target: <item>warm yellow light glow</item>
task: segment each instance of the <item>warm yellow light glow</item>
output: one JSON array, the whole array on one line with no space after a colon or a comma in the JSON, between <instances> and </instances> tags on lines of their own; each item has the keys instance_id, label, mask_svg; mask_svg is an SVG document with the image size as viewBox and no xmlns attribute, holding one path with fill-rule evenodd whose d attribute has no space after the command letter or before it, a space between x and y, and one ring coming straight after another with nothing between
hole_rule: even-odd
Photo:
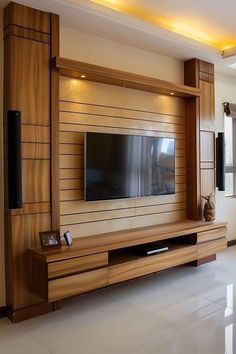
<instances>
[{"instance_id":1,"label":"warm yellow light glow","mask_svg":"<svg viewBox=\"0 0 236 354\"><path fill-rule=\"evenodd\" d=\"M90 0L90 1L98 4L126 14L137 18L146 22L157 26L163 29L165 29L194 40L209 45L222 51L236 46L236 40L226 40L223 38L218 38L208 33L212 33L209 28L200 30L196 28L196 23L191 22L191 20L174 20L170 18L165 17L159 14L141 7L129 5L127 0ZM199 24L198 28L201 27Z\"/></svg>"},{"instance_id":2,"label":"warm yellow light glow","mask_svg":"<svg viewBox=\"0 0 236 354\"><path fill-rule=\"evenodd\" d=\"M83 74L79 77L83 78L86 78L86 75Z\"/></svg>"},{"instance_id":3,"label":"warm yellow light glow","mask_svg":"<svg viewBox=\"0 0 236 354\"><path fill-rule=\"evenodd\" d=\"M171 92L170 95L174 95L174 92Z\"/></svg>"}]
</instances>

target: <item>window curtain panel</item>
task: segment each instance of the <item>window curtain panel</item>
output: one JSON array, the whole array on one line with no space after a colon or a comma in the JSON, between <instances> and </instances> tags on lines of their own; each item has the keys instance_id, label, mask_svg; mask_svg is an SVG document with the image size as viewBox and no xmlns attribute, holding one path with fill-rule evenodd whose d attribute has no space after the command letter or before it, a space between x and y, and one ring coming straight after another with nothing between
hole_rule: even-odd
<instances>
[{"instance_id":1,"label":"window curtain panel","mask_svg":"<svg viewBox=\"0 0 236 354\"><path fill-rule=\"evenodd\" d=\"M225 113L227 117L236 118L236 104L233 104L228 102L224 102L223 104L224 108L224 113Z\"/></svg>"}]
</instances>

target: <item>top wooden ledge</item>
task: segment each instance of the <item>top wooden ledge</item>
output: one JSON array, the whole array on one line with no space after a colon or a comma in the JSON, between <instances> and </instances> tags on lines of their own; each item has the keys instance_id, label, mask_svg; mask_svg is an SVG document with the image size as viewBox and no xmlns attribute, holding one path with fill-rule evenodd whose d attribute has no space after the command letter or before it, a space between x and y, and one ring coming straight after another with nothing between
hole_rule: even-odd
<instances>
[{"instance_id":1,"label":"top wooden ledge","mask_svg":"<svg viewBox=\"0 0 236 354\"><path fill-rule=\"evenodd\" d=\"M86 80L123 87L144 91L160 94L169 95L174 92L174 96L187 98L192 97L200 97L200 89L194 87L183 85L145 76L122 71L86 63L76 61L59 57L55 57L53 63L54 67L58 68L60 75L80 79L82 74L86 76Z\"/></svg>"},{"instance_id":2,"label":"top wooden ledge","mask_svg":"<svg viewBox=\"0 0 236 354\"><path fill-rule=\"evenodd\" d=\"M145 243L193 234L200 232L211 230L227 226L227 223L223 222L209 222L185 220L185 221L139 228L108 233L79 238L75 238L71 247L64 246L60 249L45 251L40 250L42 249L32 249L31 252L33 256L46 262L54 262L76 257L99 253L128 247Z\"/></svg>"}]
</instances>

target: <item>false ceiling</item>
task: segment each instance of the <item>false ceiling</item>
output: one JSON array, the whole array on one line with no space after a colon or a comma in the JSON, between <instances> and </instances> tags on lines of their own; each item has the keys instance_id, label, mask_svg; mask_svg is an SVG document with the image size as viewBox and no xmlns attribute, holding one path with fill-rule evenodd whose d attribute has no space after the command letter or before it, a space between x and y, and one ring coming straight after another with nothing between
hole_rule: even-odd
<instances>
[{"instance_id":1,"label":"false ceiling","mask_svg":"<svg viewBox=\"0 0 236 354\"><path fill-rule=\"evenodd\" d=\"M195 57L215 63L220 67L226 67L226 64L236 63L236 56L232 56L228 59L222 59L222 51L234 52L236 47L236 23L235 19L236 9L236 0L230 0L219 1L213 0L100 0L39 0L17 0L15 1L47 11L58 13L61 17L61 22L64 26L141 48L150 51L184 60ZM236 70L227 67L228 73L236 74ZM8 1L0 0L2 4Z\"/></svg>"}]
</instances>

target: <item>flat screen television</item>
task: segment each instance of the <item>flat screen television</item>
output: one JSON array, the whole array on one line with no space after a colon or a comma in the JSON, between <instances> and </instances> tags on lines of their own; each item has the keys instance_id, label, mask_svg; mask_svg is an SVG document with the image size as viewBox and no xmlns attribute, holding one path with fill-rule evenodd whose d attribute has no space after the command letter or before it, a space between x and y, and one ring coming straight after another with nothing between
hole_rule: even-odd
<instances>
[{"instance_id":1,"label":"flat screen television","mask_svg":"<svg viewBox=\"0 0 236 354\"><path fill-rule=\"evenodd\" d=\"M85 201L91 201L150 196L170 194L175 194L175 140L172 138L167 138L143 136L97 133L86 133L85 140Z\"/></svg>"}]
</instances>

